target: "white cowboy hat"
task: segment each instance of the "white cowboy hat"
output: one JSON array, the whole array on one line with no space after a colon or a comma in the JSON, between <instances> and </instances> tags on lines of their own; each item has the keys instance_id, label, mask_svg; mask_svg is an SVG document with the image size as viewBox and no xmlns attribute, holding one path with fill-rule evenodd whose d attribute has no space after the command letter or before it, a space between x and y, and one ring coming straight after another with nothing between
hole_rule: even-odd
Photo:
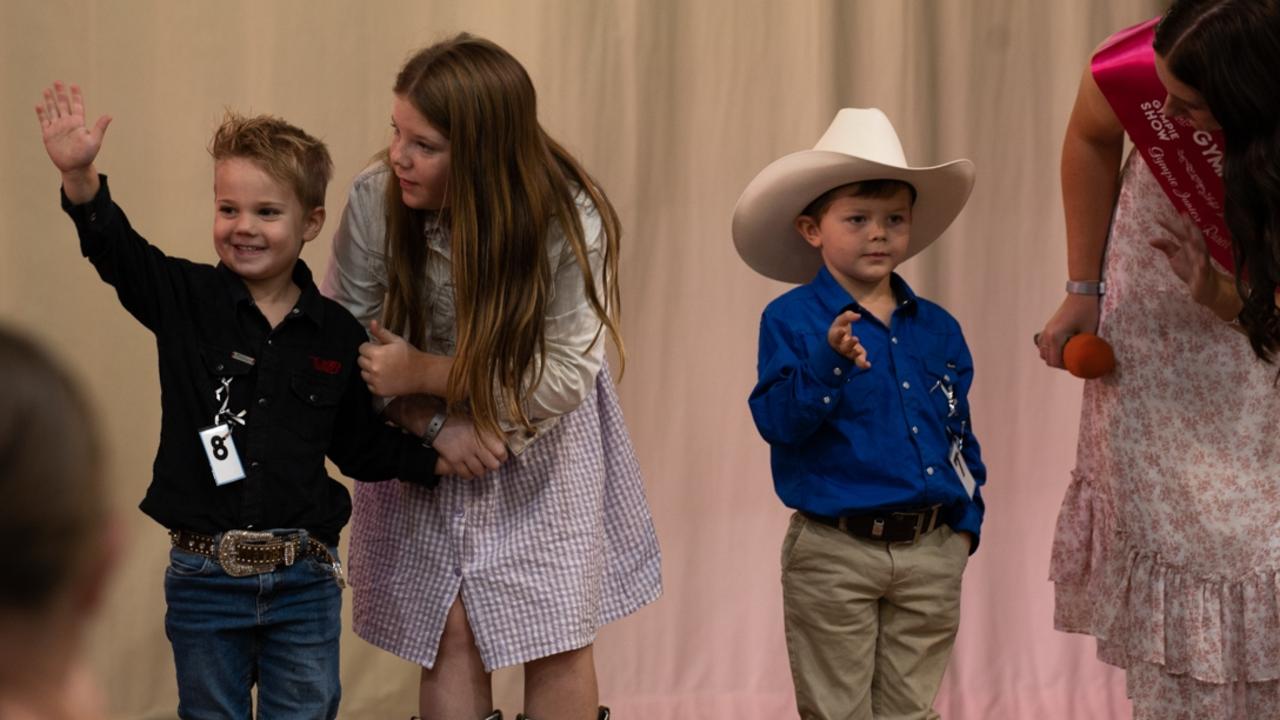
<instances>
[{"instance_id":1,"label":"white cowboy hat","mask_svg":"<svg viewBox=\"0 0 1280 720\"><path fill-rule=\"evenodd\" d=\"M916 198L912 211L910 240L904 261L929 246L952 222L967 202L974 180L974 166L967 158L932 167L909 168L895 129L880 109L841 109L813 149L790 154L771 163L750 182L737 201L732 217L732 232L736 250L751 268L770 278L793 283L809 283L822 265L820 251L807 244L793 223L806 206L828 190L854 182L879 179L901 180L915 187Z\"/></svg>"}]
</instances>

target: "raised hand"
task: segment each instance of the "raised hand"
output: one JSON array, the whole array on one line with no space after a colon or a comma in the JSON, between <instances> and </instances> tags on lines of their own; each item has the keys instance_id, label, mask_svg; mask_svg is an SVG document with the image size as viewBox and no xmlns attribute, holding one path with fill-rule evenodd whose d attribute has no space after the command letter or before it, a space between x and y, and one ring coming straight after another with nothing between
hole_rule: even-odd
<instances>
[{"instance_id":1,"label":"raised hand","mask_svg":"<svg viewBox=\"0 0 1280 720\"><path fill-rule=\"evenodd\" d=\"M72 84L68 90L61 82L55 82L53 86L43 91L43 102L35 108L42 132L42 138L47 152L54 165L64 174L84 171L91 167L101 147L105 132L111 121L110 115L100 116L92 128L86 127L83 97L79 86Z\"/></svg>"},{"instance_id":2,"label":"raised hand","mask_svg":"<svg viewBox=\"0 0 1280 720\"><path fill-rule=\"evenodd\" d=\"M835 319L828 332L828 341L831 347L839 354L854 362L857 367L865 369L870 367L866 351L856 336L852 334L852 324L862 317L852 310L847 310Z\"/></svg>"}]
</instances>

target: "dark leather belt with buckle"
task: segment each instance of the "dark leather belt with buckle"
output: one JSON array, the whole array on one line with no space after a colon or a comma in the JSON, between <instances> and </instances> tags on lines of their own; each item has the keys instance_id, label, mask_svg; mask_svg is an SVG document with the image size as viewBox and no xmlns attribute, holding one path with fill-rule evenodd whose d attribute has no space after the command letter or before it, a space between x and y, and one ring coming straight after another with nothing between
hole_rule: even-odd
<instances>
[{"instance_id":1,"label":"dark leather belt with buckle","mask_svg":"<svg viewBox=\"0 0 1280 720\"><path fill-rule=\"evenodd\" d=\"M304 546L301 534L285 535L244 530L227 530L218 537L180 530L169 530L173 547L214 559L229 576L240 577L271 572L281 566L291 566L297 560L311 555L336 566L336 562L322 542L308 536Z\"/></svg>"},{"instance_id":2,"label":"dark leather belt with buckle","mask_svg":"<svg viewBox=\"0 0 1280 720\"><path fill-rule=\"evenodd\" d=\"M836 528L854 537L881 542L915 542L922 536L937 528L940 524L940 504L920 509L908 509L858 515L835 517L825 516L802 512L805 517L815 522Z\"/></svg>"}]
</instances>

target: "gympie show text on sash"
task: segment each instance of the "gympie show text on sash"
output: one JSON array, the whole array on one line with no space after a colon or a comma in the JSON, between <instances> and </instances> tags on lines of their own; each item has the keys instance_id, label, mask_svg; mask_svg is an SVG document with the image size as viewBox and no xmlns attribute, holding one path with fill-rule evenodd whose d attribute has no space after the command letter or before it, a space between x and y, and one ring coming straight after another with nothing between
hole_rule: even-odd
<instances>
[{"instance_id":1,"label":"gympie show text on sash","mask_svg":"<svg viewBox=\"0 0 1280 720\"><path fill-rule=\"evenodd\" d=\"M1092 59L1091 73L1131 140L1178 211L1188 216L1203 232L1210 255L1228 272L1234 266L1230 239L1223 215L1224 188L1221 180L1224 142L1221 133L1197 130L1184 118L1168 118L1162 113L1166 92L1155 71L1152 43L1159 17L1119 32L1109 38Z\"/></svg>"}]
</instances>

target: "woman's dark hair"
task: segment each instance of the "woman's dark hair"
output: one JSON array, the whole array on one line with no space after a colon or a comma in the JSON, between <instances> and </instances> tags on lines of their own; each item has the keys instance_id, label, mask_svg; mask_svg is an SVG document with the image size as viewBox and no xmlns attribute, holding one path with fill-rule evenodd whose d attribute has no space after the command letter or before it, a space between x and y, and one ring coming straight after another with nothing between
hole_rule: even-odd
<instances>
[{"instance_id":1,"label":"woman's dark hair","mask_svg":"<svg viewBox=\"0 0 1280 720\"><path fill-rule=\"evenodd\" d=\"M106 512L98 435L90 411L76 383L39 345L0 324L0 548L0 611L36 613L47 606L93 555L88 545L100 537Z\"/></svg>"},{"instance_id":2,"label":"woman's dark hair","mask_svg":"<svg viewBox=\"0 0 1280 720\"><path fill-rule=\"evenodd\" d=\"M1157 27L1153 47L1176 78L1199 92L1222 130L1225 139L1223 180L1225 188L1225 219L1233 241L1237 286L1244 303L1240 319L1256 355L1270 363L1280 346L1280 315L1276 307L1275 293L1280 276L1280 94L1275 87L1280 64L1280 0L1175 0Z\"/></svg>"}]
</instances>

